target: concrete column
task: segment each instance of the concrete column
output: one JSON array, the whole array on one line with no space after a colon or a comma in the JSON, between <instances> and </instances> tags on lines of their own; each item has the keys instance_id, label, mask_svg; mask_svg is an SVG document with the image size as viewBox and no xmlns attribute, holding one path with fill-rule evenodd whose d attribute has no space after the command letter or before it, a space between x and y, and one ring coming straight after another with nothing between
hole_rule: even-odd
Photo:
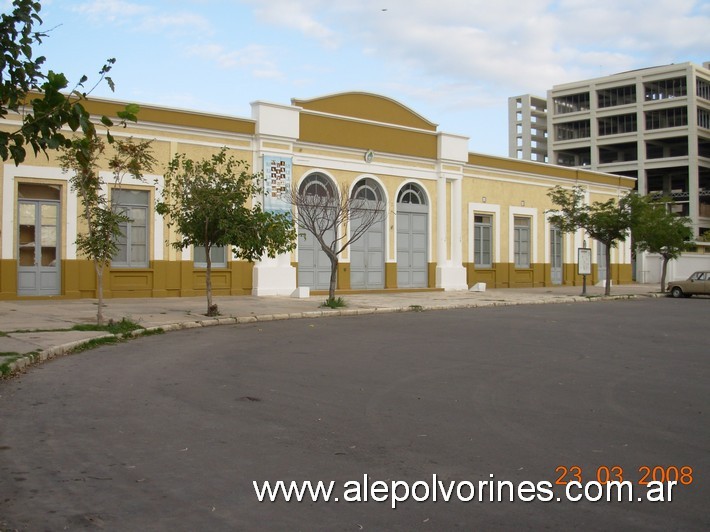
<instances>
[{"instance_id":1,"label":"concrete column","mask_svg":"<svg viewBox=\"0 0 710 532\"><path fill-rule=\"evenodd\" d=\"M451 252L451 258L453 265L462 267L462 205L462 179L457 179L452 181L452 195L451 199L452 217Z\"/></svg>"},{"instance_id":2,"label":"concrete column","mask_svg":"<svg viewBox=\"0 0 710 532\"><path fill-rule=\"evenodd\" d=\"M451 195L451 202L446 202L446 177L442 175L437 182L437 252L436 287L447 291L464 290L468 289L465 269L462 264L462 243L461 239L462 231L462 219L461 215L462 201L462 187L460 178L452 180ZM451 234L447 235L447 216L451 221ZM448 258L448 244L451 240L451 258Z\"/></svg>"},{"instance_id":3,"label":"concrete column","mask_svg":"<svg viewBox=\"0 0 710 532\"><path fill-rule=\"evenodd\" d=\"M437 182L437 196L436 200L437 208L437 263L441 265L445 264L448 259L447 226L446 217L448 211L447 206L447 202L446 177L440 176Z\"/></svg>"}]
</instances>

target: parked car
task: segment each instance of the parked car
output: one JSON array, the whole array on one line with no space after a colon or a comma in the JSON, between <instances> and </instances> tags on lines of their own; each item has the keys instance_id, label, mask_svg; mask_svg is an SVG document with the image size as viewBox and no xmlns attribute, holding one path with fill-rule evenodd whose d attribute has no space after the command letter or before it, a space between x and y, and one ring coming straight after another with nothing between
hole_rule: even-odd
<instances>
[{"instance_id":1,"label":"parked car","mask_svg":"<svg viewBox=\"0 0 710 532\"><path fill-rule=\"evenodd\" d=\"M684 297L688 297L701 294L710 295L710 271L699 271L692 274L687 280L675 281L668 283L667 289L673 297L677 298Z\"/></svg>"}]
</instances>

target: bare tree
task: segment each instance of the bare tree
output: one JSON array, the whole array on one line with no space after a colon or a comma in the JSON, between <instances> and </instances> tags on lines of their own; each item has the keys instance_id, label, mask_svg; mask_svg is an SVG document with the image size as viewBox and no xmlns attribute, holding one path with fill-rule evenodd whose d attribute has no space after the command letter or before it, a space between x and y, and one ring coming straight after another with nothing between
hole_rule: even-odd
<instances>
[{"instance_id":1,"label":"bare tree","mask_svg":"<svg viewBox=\"0 0 710 532\"><path fill-rule=\"evenodd\" d=\"M383 219L385 211L385 202L375 195L370 188L358 187L350 194L348 185L344 184L338 194L333 184L324 179L305 182L300 189L294 186L286 195L285 200L295 207L295 217L299 229L305 229L313 235L330 261L331 270L328 302L335 299L336 280L340 254L349 246L361 238L372 225Z\"/></svg>"}]
</instances>

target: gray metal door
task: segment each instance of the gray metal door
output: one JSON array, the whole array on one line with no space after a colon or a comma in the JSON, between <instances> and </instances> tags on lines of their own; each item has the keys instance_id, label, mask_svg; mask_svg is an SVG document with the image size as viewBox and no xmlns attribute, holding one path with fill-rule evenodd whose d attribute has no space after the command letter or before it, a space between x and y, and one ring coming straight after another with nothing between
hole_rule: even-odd
<instances>
[{"instance_id":1,"label":"gray metal door","mask_svg":"<svg viewBox=\"0 0 710 532\"><path fill-rule=\"evenodd\" d=\"M598 281L605 281L607 278L606 260L608 251L606 245L600 242L597 242L597 259Z\"/></svg>"},{"instance_id":2,"label":"gray metal door","mask_svg":"<svg viewBox=\"0 0 710 532\"><path fill-rule=\"evenodd\" d=\"M423 288L428 286L427 242L428 210L426 205L398 204L397 221L397 287L402 288Z\"/></svg>"},{"instance_id":3,"label":"gray metal door","mask_svg":"<svg viewBox=\"0 0 710 532\"><path fill-rule=\"evenodd\" d=\"M352 289L379 289L384 288L384 265L385 261L384 244L385 240L384 235L385 227L383 214L379 220L372 224L364 234L355 242L351 246L350 258L351 262L350 266L351 274L350 283ZM359 227L360 221L356 218L353 222L353 230Z\"/></svg>"},{"instance_id":4,"label":"gray metal door","mask_svg":"<svg viewBox=\"0 0 710 532\"><path fill-rule=\"evenodd\" d=\"M550 261L551 281L553 285L561 285L563 282L563 263L562 242L563 244L562 234L558 227L550 227Z\"/></svg>"},{"instance_id":5,"label":"gray metal door","mask_svg":"<svg viewBox=\"0 0 710 532\"><path fill-rule=\"evenodd\" d=\"M331 263L328 257L322 249L322 247L313 234L305 228L298 228L298 286L309 287L315 290L325 290L329 289L331 270Z\"/></svg>"},{"instance_id":6,"label":"gray metal door","mask_svg":"<svg viewBox=\"0 0 710 532\"><path fill-rule=\"evenodd\" d=\"M59 237L60 205L58 201L20 199L18 203L18 216L19 220L18 229L18 295L39 296L60 294L61 289L60 276Z\"/></svg>"}]
</instances>

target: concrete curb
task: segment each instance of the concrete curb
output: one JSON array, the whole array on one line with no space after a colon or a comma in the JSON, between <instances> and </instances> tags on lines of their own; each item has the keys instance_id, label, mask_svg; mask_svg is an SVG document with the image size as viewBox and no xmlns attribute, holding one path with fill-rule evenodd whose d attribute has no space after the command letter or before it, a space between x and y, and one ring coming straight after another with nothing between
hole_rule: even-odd
<instances>
[{"instance_id":1,"label":"concrete curb","mask_svg":"<svg viewBox=\"0 0 710 532\"><path fill-rule=\"evenodd\" d=\"M491 301L445 305L415 305L396 307L378 307L354 309L338 309L311 311L296 313L265 314L252 316L232 317L223 317L193 321L179 322L134 330L129 333L116 335L108 333L103 335L59 345L42 350L25 354L8 364L9 372L0 378L8 379L24 372L30 367L57 357L70 354L96 340L111 338L122 341L147 335L187 329L285 320L290 319L310 319L332 317L395 313L400 312L416 312L510 306L608 301L667 297L666 293L650 293L646 294L624 294L605 296L565 296L554 299L545 299L513 301Z\"/></svg>"}]
</instances>

